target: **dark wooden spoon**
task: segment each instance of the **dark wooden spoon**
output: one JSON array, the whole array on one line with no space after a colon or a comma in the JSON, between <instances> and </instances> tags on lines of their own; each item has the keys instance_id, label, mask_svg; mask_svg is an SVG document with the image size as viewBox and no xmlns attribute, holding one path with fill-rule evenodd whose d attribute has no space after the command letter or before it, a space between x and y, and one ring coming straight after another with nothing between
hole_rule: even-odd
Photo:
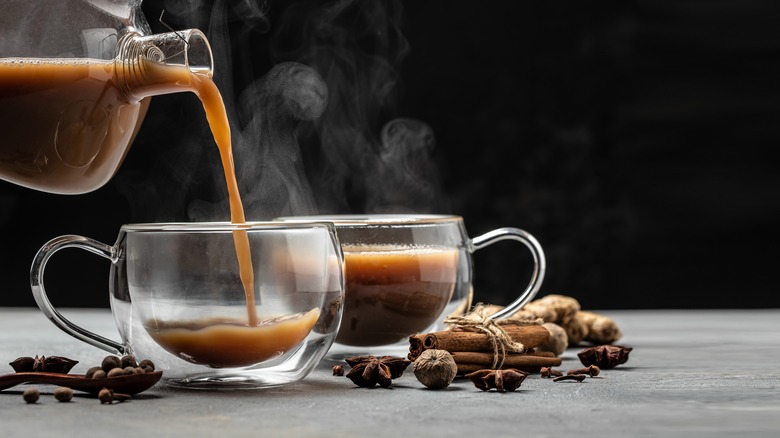
<instances>
[{"instance_id":1,"label":"dark wooden spoon","mask_svg":"<svg viewBox=\"0 0 780 438\"><path fill-rule=\"evenodd\" d=\"M66 386L72 389L97 394L103 388L109 388L116 392L132 395L145 391L155 385L162 378L162 370L154 372L93 379L87 378L83 375L42 372L20 372L0 376L0 391L24 383L36 383Z\"/></svg>"}]
</instances>

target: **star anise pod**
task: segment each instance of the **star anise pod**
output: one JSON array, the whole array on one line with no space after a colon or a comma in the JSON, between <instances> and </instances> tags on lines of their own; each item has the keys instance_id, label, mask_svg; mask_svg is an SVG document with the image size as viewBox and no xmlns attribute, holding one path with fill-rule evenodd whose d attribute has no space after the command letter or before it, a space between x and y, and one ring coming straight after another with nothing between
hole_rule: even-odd
<instances>
[{"instance_id":1,"label":"star anise pod","mask_svg":"<svg viewBox=\"0 0 780 438\"><path fill-rule=\"evenodd\" d=\"M358 356L345 359L352 368L346 376L358 386L371 388L377 384L386 388L390 386L392 380L401 376L406 368L412 362L401 357L385 356L378 357L372 356Z\"/></svg>"},{"instance_id":2,"label":"star anise pod","mask_svg":"<svg viewBox=\"0 0 780 438\"><path fill-rule=\"evenodd\" d=\"M602 346L593 347L585 349L577 355L584 366L596 365L603 369L608 369L627 362L630 352L634 349L627 347L616 345L600 345Z\"/></svg>"},{"instance_id":3,"label":"star anise pod","mask_svg":"<svg viewBox=\"0 0 780 438\"><path fill-rule=\"evenodd\" d=\"M32 357L20 357L8 364L13 368L15 372L28 372L33 371L33 368L35 361Z\"/></svg>"},{"instance_id":4,"label":"star anise pod","mask_svg":"<svg viewBox=\"0 0 780 438\"><path fill-rule=\"evenodd\" d=\"M68 358L57 356L37 356L33 357L21 357L9 363L15 372L46 372L66 374L79 362Z\"/></svg>"},{"instance_id":5,"label":"star anise pod","mask_svg":"<svg viewBox=\"0 0 780 438\"><path fill-rule=\"evenodd\" d=\"M484 391L487 391L494 388L499 392L503 392L508 391L513 392L520 386L529 373L519 370L510 368L508 369L500 369L496 370L490 369L484 369L466 375L465 377L470 379L476 387Z\"/></svg>"}]
</instances>

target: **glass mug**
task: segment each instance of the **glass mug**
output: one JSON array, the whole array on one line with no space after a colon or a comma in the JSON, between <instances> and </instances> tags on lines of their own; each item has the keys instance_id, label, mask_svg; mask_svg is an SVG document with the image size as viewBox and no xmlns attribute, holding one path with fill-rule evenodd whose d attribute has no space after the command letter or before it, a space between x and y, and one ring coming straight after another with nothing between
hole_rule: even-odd
<instances>
[{"instance_id":1,"label":"glass mug","mask_svg":"<svg viewBox=\"0 0 780 438\"><path fill-rule=\"evenodd\" d=\"M31 270L32 292L41 311L60 329L82 341L115 354L134 354L139 359L151 359L162 372L164 381L170 385L198 388L245 388L280 385L302 379L315 367L334 341L341 319L343 296L343 258L333 225L328 223L304 223L288 224L255 222L241 225L225 223L172 223L123 225L113 247L85 237L70 235L55 238L43 246L34 258ZM43 282L46 263L55 252L68 247L81 248L111 260L109 289L111 309L122 341L117 342L88 331L66 319L50 304ZM248 242L248 264L241 265L238 250L241 241Z\"/></svg>"},{"instance_id":2,"label":"glass mug","mask_svg":"<svg viewBox=\"0 0 780 438\"><path fill-rule=\"evenodd\" d=\"M461 216L441 215L367 215L363 216L325 215L316 216L283 217L278 219L286 222L309 221L327 221L335 224L345 261L346 282L343 318L336 340L337 344L355 347L386 346L403 342L411 335L433 330L446 316L463 313L471 307L473 270L472 255L475 251L502 240L513 240L523 243L531 252L534 262L532 276L527 286L511 304L492 317L499 318L513 314L534 297L542 285L546 264L543 249L534 237L525 231L517 228L500 228L470 239Z\"/></svg>"}]
</instances>

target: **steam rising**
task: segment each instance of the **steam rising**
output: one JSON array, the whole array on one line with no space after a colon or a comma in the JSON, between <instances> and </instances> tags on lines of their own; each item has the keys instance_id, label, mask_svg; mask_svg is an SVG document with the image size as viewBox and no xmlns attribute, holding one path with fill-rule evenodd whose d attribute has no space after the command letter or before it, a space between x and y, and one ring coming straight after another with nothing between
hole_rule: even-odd
<instances>
[{"instance_id":1,"label":"steam rising","mask_svg":"<svg viewBox=\"0 0 780 438\"><path fill-rule=\"evenodd\" d=\"M241 96L240 119L246 120L240 140L234 143L235 153L241 160L237 167L237 174L251 177L242 188L245 198L245 209L254 213L267 210L279 215L296 215L317 213L307 181L295 133L296 121L317 119L326 108L328 92L324 82L314 70L301 64L287 62L275 66L263 79L246 90Z\"/></svg>"},{"instance_id":2,"label":"steam rising","mask_svg":"<svg viewBox=\"0 0 780 438\"><path fill-rule=\"evenodd\" d=\"M295 2L284 8L276 21L269 20L265 3L219 0L214 3L170 0L165 3L166 17L177 28L204 27L215 57L215 80L222 93L231 123L236 170L248 220L270 219L277 216L321 213L424 212L446 212L448 205L442 197L433 158L435 141L432 129L421 121L405 118L392 119L399 92L398 67L410 48L400 29L402 10L399 2L341 0L334 2ZM193 134L185 139L186 146L170 149L176 158L154 170L152 180L168 179L165 183L150 183L135 175L125 173L119 188L129 196L135 212L142 207L137 194L165 209L151 220L178 220L176 209L186 210L186 220L227 220L228 210L224 177L203 117L199 126L184 128L178 135ZM271 29L264 45L257 45L258 34ZM271 69L256 73L265 56ZM233 79L249 84L238 93ZM169 184L172 175L177 184Z\"/></svg>"}]
</instances>

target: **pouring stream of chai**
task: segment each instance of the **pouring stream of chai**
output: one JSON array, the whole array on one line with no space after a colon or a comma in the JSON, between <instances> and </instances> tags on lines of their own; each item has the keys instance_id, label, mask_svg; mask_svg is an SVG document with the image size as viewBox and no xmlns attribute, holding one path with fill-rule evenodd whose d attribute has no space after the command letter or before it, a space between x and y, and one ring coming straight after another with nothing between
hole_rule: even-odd
<instances>
[{"instance_id":1,"label":"pouring stream of chai","mask_svg":"<svg viewBox=\"0 0 780 438\"><path fill-rule=\"evenodd\" d=\"M215 141L218 147L225 175L229 199L231 222L235 224L241 224L246 222L245 215L239 191L233 159L230 128L223 100L215 83L206 76L190 73L194 91L201 100ZM239 267L240 276L245 292L249 326L256 326L258 322L254 294L254 274L247 230L234 230L233 234Z\"/></svg>"}]
</instances>

